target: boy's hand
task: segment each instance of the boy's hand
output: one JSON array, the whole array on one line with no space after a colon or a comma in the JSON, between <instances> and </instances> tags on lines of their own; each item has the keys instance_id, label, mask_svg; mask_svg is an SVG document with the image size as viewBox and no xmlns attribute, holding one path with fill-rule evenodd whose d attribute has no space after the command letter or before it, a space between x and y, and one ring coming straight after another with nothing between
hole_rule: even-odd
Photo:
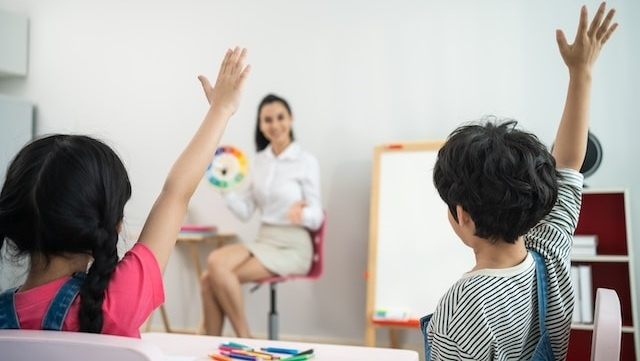
<instances>
[{"instance_id":1,"label":"boy's hand","mask_svg":"<svg viewBox=\"0 0 640 361\"><path fill-rule=\"evenodd\" d=\"M581 10L579 23L575 39L573 44L568 44L565 36L562 30L556 30L556 35L557 41L562 58L570 71L577 70L585 70L590 72L596 61L602 47L607 41L618 26L617 23L610 24L615 12L614 8L610 10L604 18L606 4L604 1L599 7L597 12L588 28L587 27L588 18L586 6L582 6Z\"/></svg>"},{"instance_id":2,"label":"boy's hand","mask_svg":"<svg viewBox=\"0 0 640 361\"><path fill-rule=\"evenodd\" d=\"M250 65L244 66L247 50L244 48L235 47L237 48L228 50L222 63L219 72L215 85L212 87L208 79L202 75L198 76L208 101L210 105L215 107L230 114L235 113L239 103L243 83L250 71Z\"/></svg>"}]
</instances>

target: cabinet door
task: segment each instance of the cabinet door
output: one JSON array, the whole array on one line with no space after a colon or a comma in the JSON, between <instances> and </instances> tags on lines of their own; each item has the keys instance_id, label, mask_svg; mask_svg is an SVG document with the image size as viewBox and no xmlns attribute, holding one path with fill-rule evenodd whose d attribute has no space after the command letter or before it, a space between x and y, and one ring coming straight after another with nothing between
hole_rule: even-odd
<instances>
[{"instance_id":1,"label":"cabinet door","mask_svg":"<svg viewBox=\"0 0 640 361\"><path fill-rule=\"evenodd\" d=\"M0 10L0 77L9 76L26 76L28 69L28 19L25 15L16 14Z\"/></svg>"},{"instance_id":2,"label":"cabinet door","mask_svg":"<svg viewBox=\"0 0 640 361\"><path fill-rule=\"evenodd\" d=\"M19 149L27 143L33 136L33 107L31 103L0 95L0 182L4 183L5 172L9 163L13 158Z\"/></svg>"}]
</instances>

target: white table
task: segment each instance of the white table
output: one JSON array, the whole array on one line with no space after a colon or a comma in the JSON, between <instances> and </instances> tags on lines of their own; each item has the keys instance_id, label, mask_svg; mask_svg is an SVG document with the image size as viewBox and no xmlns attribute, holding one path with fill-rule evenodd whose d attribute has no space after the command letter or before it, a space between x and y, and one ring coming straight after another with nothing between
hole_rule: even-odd
<instances>
[{"instance_id":1,"label":"white table","mask_svg":"<svg viewBox=\"0 0 640 361\"><path fill-rule=\"evenodd\" d=\"M142 339L155 345L168 356L168 360L213 361L207 356L211 353L217 353L218 346L223 343L234 342L258 349L262 347L276 347L303 350L313 349L315 356L311 361L351 361L355 360L372 361L419 361L419 356L417 352L408 350L351 346L297 342L262 340L264 339L248 339L167 333L142 333Z\"/></svg>"}]
</instances>

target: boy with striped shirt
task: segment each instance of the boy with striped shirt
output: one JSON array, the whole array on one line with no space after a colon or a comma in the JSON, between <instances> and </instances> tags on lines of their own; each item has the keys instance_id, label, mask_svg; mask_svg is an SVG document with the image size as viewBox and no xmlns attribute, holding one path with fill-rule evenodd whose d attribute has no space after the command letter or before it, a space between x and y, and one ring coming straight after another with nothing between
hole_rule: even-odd
<instances>
[{"instance_id":1,"label":"boy with striped shirt","mask_svg":"<svg viewBox=\"0 0 640 361\"><path fill-rule=\"evenodd\" d=\"M434 170L434 183L441 197L449 207L449 222L460 239L474 251L476 262L474 268L453 285L440 300L434 314L426 316L421 320L427 360L564 360L567 353L573 306L573 295L570 274L570 248L580 209L583 176L579 173L586 150L592 69L602 47L618 25L611 22L615 12L611 9L606 16L603 2L589 26L586 7L582 6L576 38L573 44L568 44L562 31L557 31L557 40L561 55L569 70L570 79L566 103L557 133L552 155L535 135L516 129L516 122L488 119L481 123L461 126L450 135L438 155Z\"/></svg>"}]
</instances>

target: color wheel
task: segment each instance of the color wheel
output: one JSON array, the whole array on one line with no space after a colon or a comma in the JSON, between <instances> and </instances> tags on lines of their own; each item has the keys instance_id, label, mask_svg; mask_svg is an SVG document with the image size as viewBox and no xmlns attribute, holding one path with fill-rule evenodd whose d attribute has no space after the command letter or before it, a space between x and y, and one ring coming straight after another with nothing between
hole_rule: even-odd
<instances>
[{"instance_id":1,"label":"color wheel","mask_svg":"<svg viewBox=\"0 0 640 361\"><path fill-rule=\"evenodd\" d=\"M248 169L247 159L242 151L232 146L220 146L216 151L214 157L207 170L205 175L210 183L217 188L225 190L231 189L239 185L247 175Z\"/></svg>"}]
</instances>

